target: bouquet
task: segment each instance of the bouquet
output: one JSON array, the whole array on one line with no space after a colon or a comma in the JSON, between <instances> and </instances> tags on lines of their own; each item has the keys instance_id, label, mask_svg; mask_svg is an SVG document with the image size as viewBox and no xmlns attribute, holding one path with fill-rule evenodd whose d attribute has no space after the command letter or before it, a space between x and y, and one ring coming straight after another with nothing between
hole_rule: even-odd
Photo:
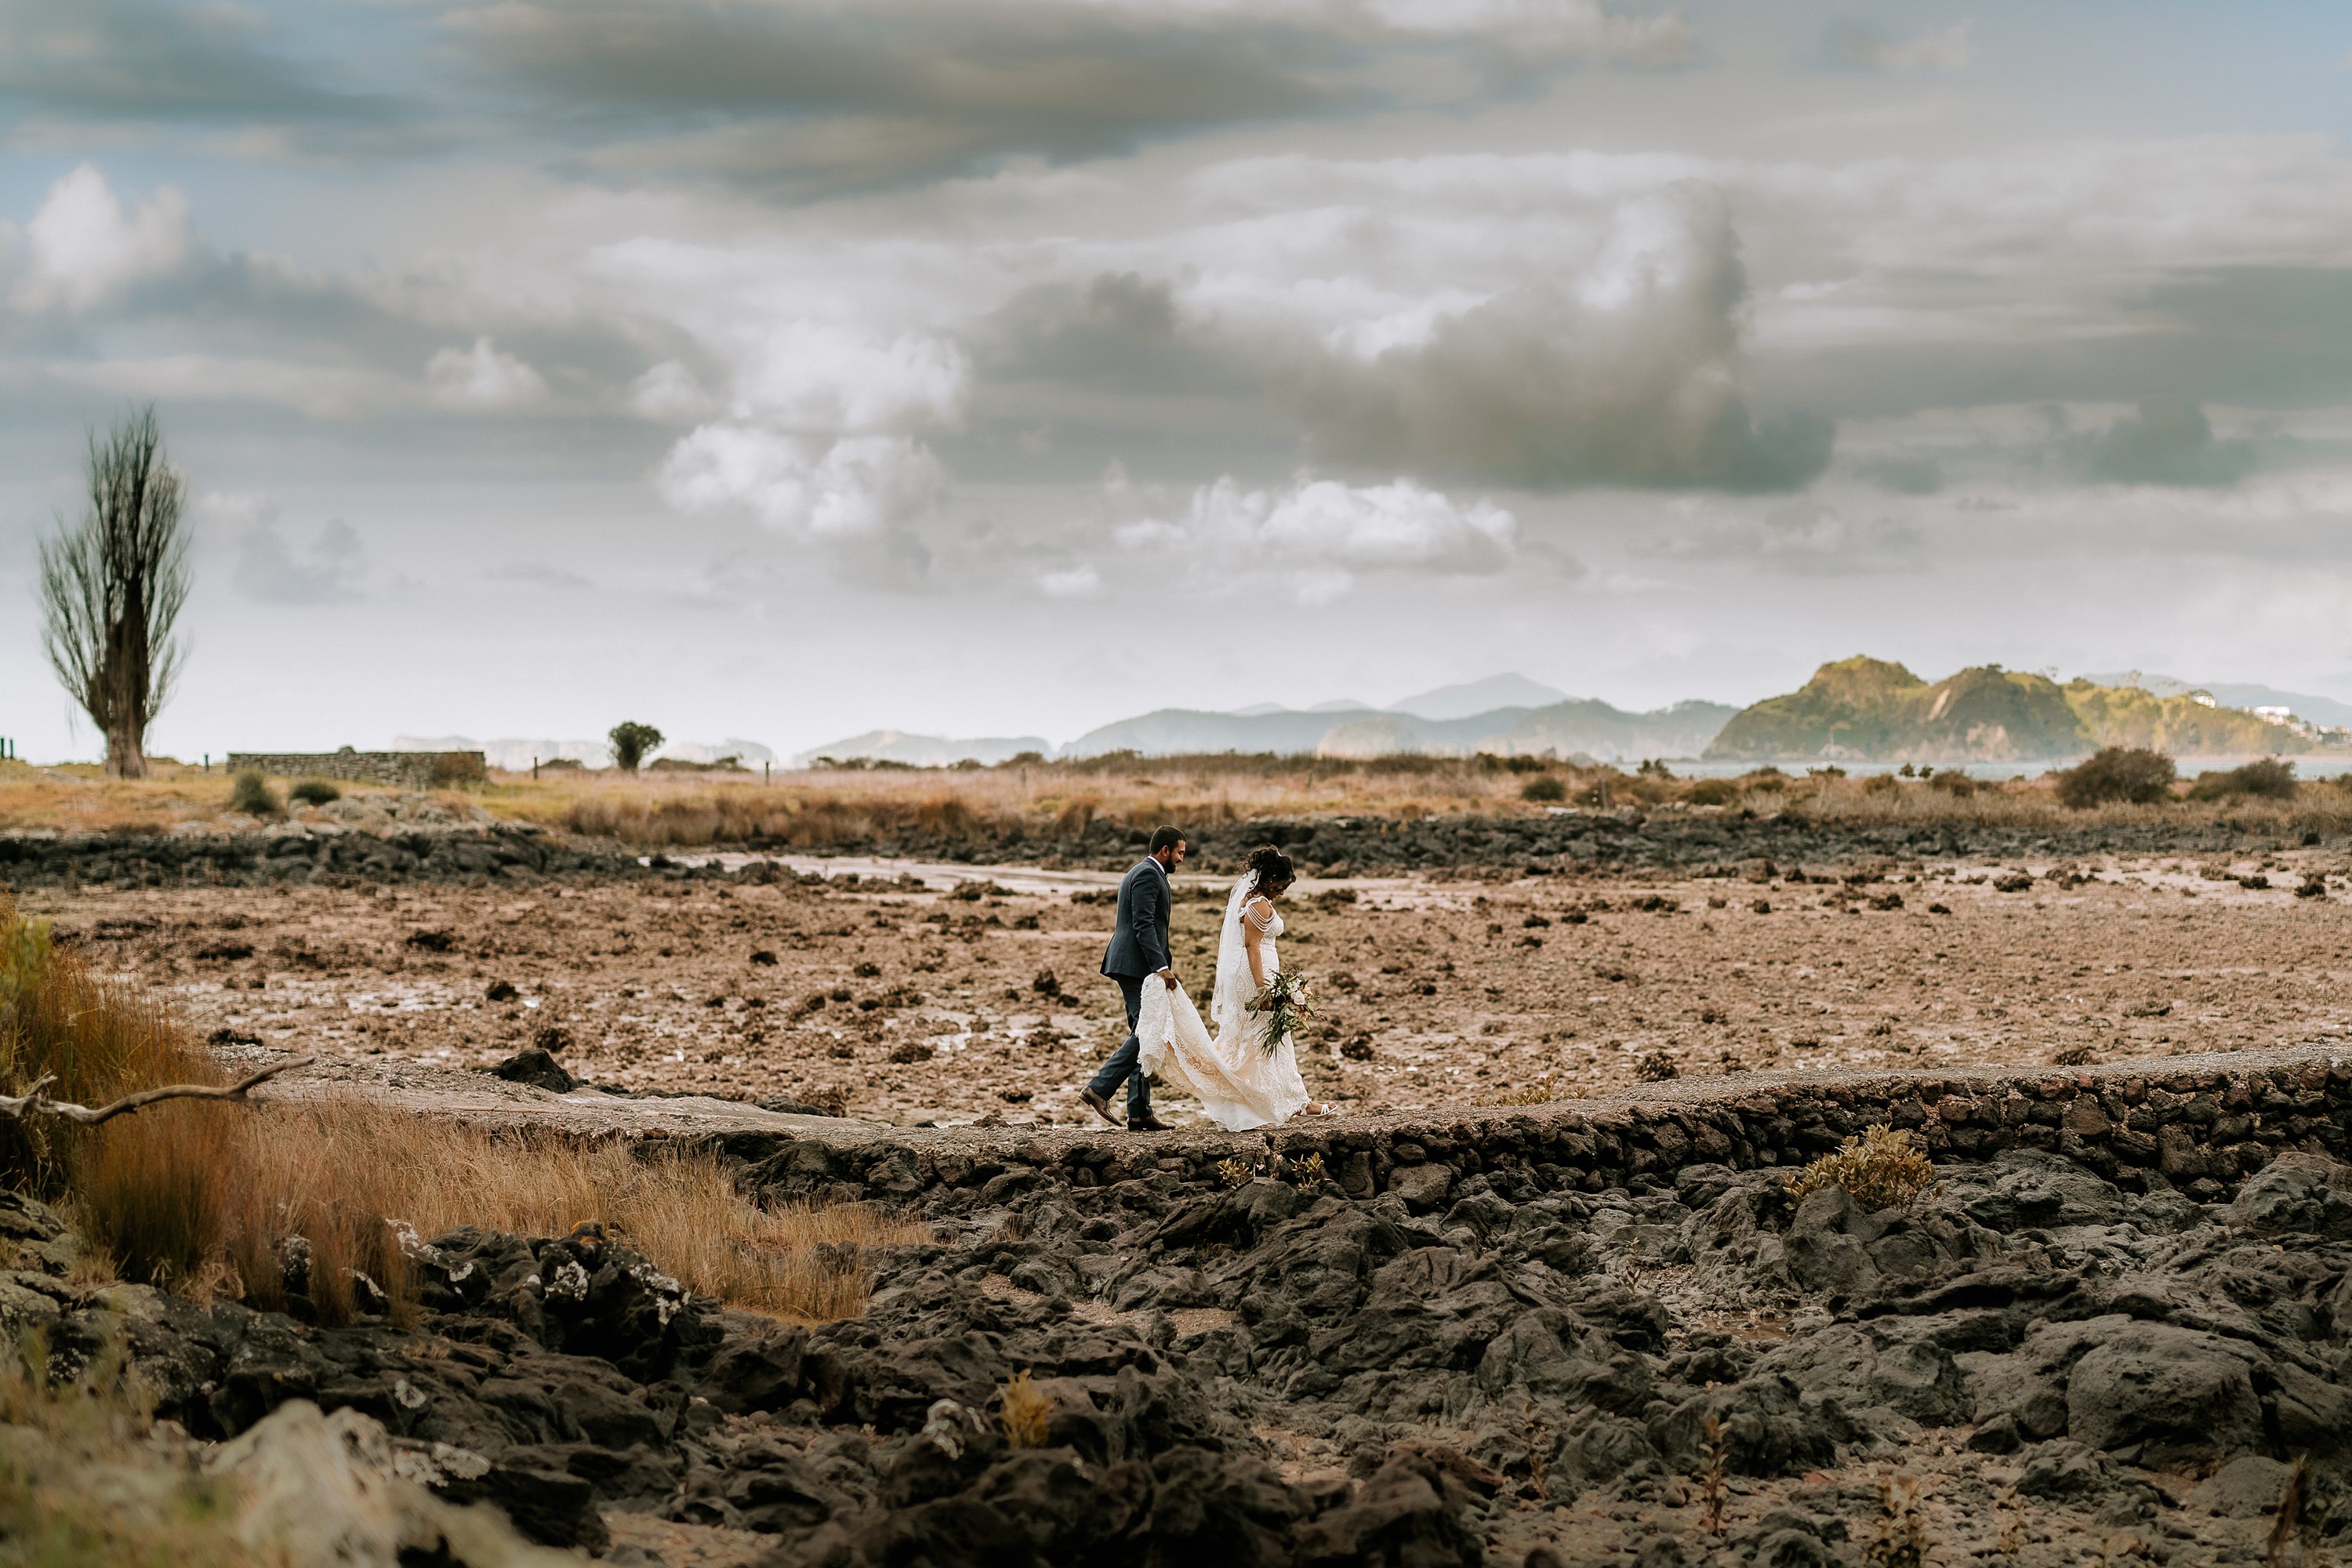
<instances>
[{"instance_id":1,"label":"bouquet","mask_svg":"<svg viewBox=\"0 0 2352 1568\"><path fill-rule=\"evenodd\" d=\"M1264 1054L1272 1056L1286 1042L1291 1042L1314 1014L1310 985L1302 973L1278 969L1257 994L1253 1006L1267 1016L1267 1026L1261 1044Z\"/></svg>"}]
</instances>

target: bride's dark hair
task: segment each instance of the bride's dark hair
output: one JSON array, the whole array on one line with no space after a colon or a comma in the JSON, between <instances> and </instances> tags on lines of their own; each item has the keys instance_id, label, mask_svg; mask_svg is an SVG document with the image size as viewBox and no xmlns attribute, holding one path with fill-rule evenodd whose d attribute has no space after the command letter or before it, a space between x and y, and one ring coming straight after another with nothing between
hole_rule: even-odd
<instances>
[{"instance_id":1,"label":"bride's dark hair","mask_svg":"<svg viewBox=\"0 0 2352 1568\"><path fill-rule=\"evenodd\" d=\"M1277 890L1296 880L1291 860L1283 851L1274 846L1262 846L1251 851L1246 861L1246 868L1251 876L1253 891L1264 891L1271 888Z\"/></svg>"}]
</instances>

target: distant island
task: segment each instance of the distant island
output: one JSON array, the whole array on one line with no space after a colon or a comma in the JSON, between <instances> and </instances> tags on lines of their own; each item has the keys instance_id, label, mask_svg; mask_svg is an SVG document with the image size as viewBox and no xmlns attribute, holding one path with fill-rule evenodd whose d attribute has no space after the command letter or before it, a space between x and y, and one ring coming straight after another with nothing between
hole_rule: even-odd
<instances>
[{"instance_id":1,"label":"distant island","mask_svg":"<svg viewBox=\"0 0 2352 1568\"><path fill-rule=\"evenodd\" d=\"M2182 690L2163 696L2137 685L2105 685L2085 678L2061 684L2043 675L2007 670L1996 665L1969 668L1931 684L1900 664L1860 657L1822 665L1801 689L1758 702L1731 717L1703 752L1706 761L1839 763L2051 763L2079 757L2105 746L2143 747L2186 759L2304 754L2333 745L2352 745L2352 732L2308 721L2282 706L2252 710L2224 706L2207 690Z\"/></svg>"}]
</instances>

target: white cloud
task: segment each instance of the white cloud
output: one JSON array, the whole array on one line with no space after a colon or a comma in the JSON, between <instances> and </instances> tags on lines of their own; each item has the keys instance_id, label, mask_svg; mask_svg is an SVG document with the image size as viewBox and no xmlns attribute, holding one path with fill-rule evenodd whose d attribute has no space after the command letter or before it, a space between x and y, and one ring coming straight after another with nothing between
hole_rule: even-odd
<instances>
[{"instance_id":1,"label":"white cloud","mask_svg":"<svg viewBox=\"0 0 2352 1568\"><path fill-rule=\"evenodd\" d=\"M1061 600L1082 600L1099 597L1105 585L1098 571L1092 563L1082 563L1074 567L1040 574L1036 580L1038 590L1047 597Z\"/></svg>"},{"instance_id":2,"label":"white cloud","mask_svg":"<svg viewBox=\"0 0 2352 1568\"><path fill-rule=\"evenodd\" d=\"M940 338L908 332L884 340L835 323L795 320L760 333L742 354L734 375L736 416L792 432L855 435L900 433L961 423L969 394L970 363L961 348Z\"/></svg>"},{"instance_id":3,"label":"white cloud","mask_svg":"<svg viewBox=\"0 0 2352 1568\"><path fill-rule=\"evenodd\" d=\"M84 163L57 182L27 226L30 270L20 286L20 300L28 306L61 305L69 310L86 310L122 287L174 271L189 258L194 248L185 196L173 186L160 187L148 202L125 206L98 167Z\"/></svg>"},{"instance_id":4,"label":"white cloud","mask_svg":"<svg viewBox=\"0 0 2352 1568\"><path fill-rule=\"evenodd\" d=\"M645 372L632 384L630 401L633 410L646 419L662 423L689 423L715 413L715 401L690 369L675 360L662 362Z\"/></svg>"},{"instance_id":5,"label":"white cloud","mask_svg":"<svg viewBox=\"0 0 2352 1568\"><path fill-rule=\"evenodd\" d=\"M1484 499L1465 504L1406 479L1368 487L1302 478L1282 490L1245 489L1228 476L1197 490L1181 517L1141 519L1117 531L1120 543L1139 553L1172 553L1203 581L1231 587L1262 573L1278 576L1304 603L1324 603L1347 592L1360 573L1398 572L1472 574L1497 573L1511 563L1517 537L1513 513Z\"/></svg>"},{"instance_id":6,"label":"white cloud","mask_svg":"<svg viewBox=\"0 0 2352 1568\"><path fill-rule=\"evenodd\" d=\"M477 337L470 350L446 348L436 353L425 366L435 399L448 407L486 411L515 408L539 401L547 394L547 384L538 372L517 356L496 348L488 336Z\"/></svg>"},{"instance_id":7,"label":"white cloud","mask_svg":"<svg viewBox=\"0 0 2352 1568\"><path fill-rule=\"evenodd\" d=\"M945 471L926 446L905 437L865 436L825 441L734 422L701 426L673 447L656 478L662 495L671 507L692 513L741 510L772 529L824 541L878 535L901 527L933 510L945 488Z\"/></svg>"}]
</instances>

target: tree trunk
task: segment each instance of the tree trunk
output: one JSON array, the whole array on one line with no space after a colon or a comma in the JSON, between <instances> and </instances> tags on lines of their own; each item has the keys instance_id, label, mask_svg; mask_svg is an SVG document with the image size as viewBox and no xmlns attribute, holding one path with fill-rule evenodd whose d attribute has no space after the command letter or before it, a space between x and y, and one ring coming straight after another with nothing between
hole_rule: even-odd
<instances>
[{"instance_id":1,"label":"tree trunk","mask_svg":"<svg viewBox=\"0 0 2352 1568\"><path fill-rule=\"evenodd\" d=\"M143 737L138 729L126 724L110 730L108 735L106 771L109 776L126 779L143 779L147 773L143 747Z\"/></svg>"}]
</instances>

